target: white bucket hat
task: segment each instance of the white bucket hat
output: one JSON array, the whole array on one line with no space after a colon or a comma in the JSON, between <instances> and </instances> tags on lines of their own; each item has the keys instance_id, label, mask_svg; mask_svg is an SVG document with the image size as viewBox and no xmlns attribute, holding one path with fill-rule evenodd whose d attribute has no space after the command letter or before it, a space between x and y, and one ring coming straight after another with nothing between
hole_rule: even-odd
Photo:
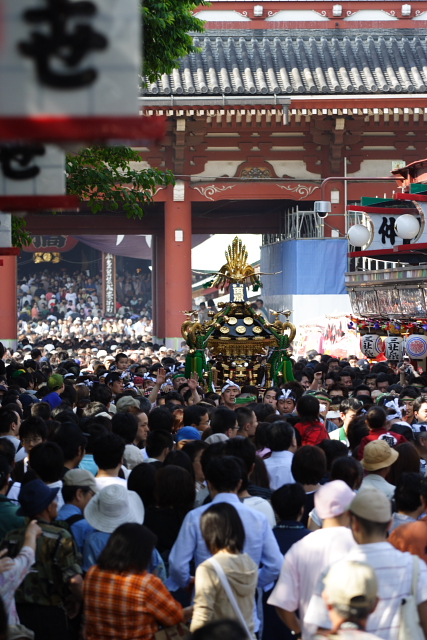
<instances>
[{"instance_id":1,"label":"white bucket hat","mask_svg":"<svg viewBox=\"0 0 427 640\"><path fill-rule=\"evenodd\" d=\"M84 511L84 516L89 524L99 531L107 533L111 533L120 525L126 523L134 523L143 524L145 512L144 506L140 497L136 492L127 490L124 486L117 484L112 484L105 487L89 501Z\"/></svg>"}]
</instances>

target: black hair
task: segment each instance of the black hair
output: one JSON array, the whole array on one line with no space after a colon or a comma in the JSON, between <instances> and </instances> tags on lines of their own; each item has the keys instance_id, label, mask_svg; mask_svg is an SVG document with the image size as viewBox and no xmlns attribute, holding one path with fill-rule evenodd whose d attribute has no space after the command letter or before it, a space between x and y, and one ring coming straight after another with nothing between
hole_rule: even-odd
<instances>
[{"instance_id":1,"label":"black hair","mask_svg":"<svg viewBox=\"0 0 427 640\"><path fill-rule=\"evenodd\" d=\"M361 383L356 386L355 387L354 391L356 394L360 391L368 391L370 395L371 393L371 388L367 385L363 383Z\"/></svg>"},{"instance_id":2,"label":"black hair","mask_svg":"<svg viewBox=\"0 0 427 640\"><path fill-rule=\"evenodd\" d=\"M303 395L298 401L296 407L298 415L301 421L311 423L318 421L320 406L319 400L315 396L311 395Z\"/></svg>"},{"instance_id":3,"label":"black hair","mask_svg":"<svg viewBox=\"0 0 427 640\"><path fill-rule=\"evenodd\" d=\"M179 392L175 391L171 391L167 393L166 393L164 397L166 403L171 401L174 400L178 402L182 405L184 405L184 397Z\"/></svg>"},{"instance_id":4,"label":"black hair","mask_svg":"<svg viewBox=\"0 0 427 640\"><path fill-rule=\"evenodd\" d=\"M314 375L310 368L303 368L305 369L295 371L294 378L300 383L303 377L307 377L310 383L312 383L314 378Z\"/></svg>"},{"instance_id":5,"label":"black hair","mask_svg":"<svg viewBox=\"0 0 427 640\"><path fill-rule=\"evenodd\" d=\"M21 441L30 436L39 436L42 440L46 440L48 436L48 429L44 420L40 417L33 415L22 422L20 429L20 437Z\"/></svg>"},{"instance_id":6,"label":"black hair","mask_svg":"<svg viewBox=\"0 0 427 640\"><path fill-rule=\"evenodd\" d=\"M77 397L77 393L76 390L72 384L68 384L66 381L63 392L60 395L61 400L63 404L67 404L71 407L73 407L76 402Z\"/></svg>"},{"instance_id":7,"label":"black hair","mask_svg":"<svg viewBox=\"0 0 427 640\"><path fill-rule=\"evenodd\" d=\"M154 494L156 479L156 466L152 463L140 463L132 470L129 476L127 485L129 490L136 492L140 497L145 507L155 506L155 501Z\"/></svg>"},{"instance_id":8,"label":"black hair","mask_svg":"<svg viewBox=\"0 0 427 640\"><path fill-rule=\"evenodd\" d=\"M218 493L225 492L231 492L236 490L242 478L242 474L238 459L233 456L218 456L211 460L207 467L205 475L207 481L209 481Z\"/></svg>"},{"instance_id":9,"label":"black hair","mask_svg":"<svg viewBox=\"0 0 427 640\"><path fill-rule=\"evenodd\" d=\"M183 446L182 451L186 453L189 457L192 463L193 463L199 452L205 450L210 446L205 441L199 440L189 441Z\"/></svg>"},{"instance_id":10,"label":"black hair","mask_svg":"<svg viewBox=\"0 0 427 640\"><path fill-rule=\"evenodd\" d=\"M8 479L8 477L11 471L11 467L8 460L5 456L0 454L0 490L3 490L7 483Z\"/></svg>"},{"instance_id":11,"label":"black hair","mask_svg":"<svg viewBox=\"0 0 427 640\"><path fill-rule=\"evenodd\" d=\"M148 415L148 425L151 432L158 430L166 431L172 434L172 430L174 423L174 417L172 413L166 408L161 407L157 407L151 411Z\"/></svg>"},{"instance_id":12,"label":"black hair","mask_svg":"<svg viewBox=\"0 0 427 640\"><path fill-rule=\"evenodd\" d=\"M423 476L419 473L408 472L402 474L397 483L394 497L396 509L397 511L412 512L418 509L421 505L421 501L420 497L421 493L421 483Z\"/></svg>"},{"instance_id":13,"label":"black hair","mask_svg":"<svg viewBox=\"0 0 427 640\"><path fill-rule=\"evenodd\" d=\"M354 458L347 455L336 458L333 462L331 468L331 480L342 480L353 490L358 489L363 478L364 472L361 463Z\"/></svg>"},{"instance_id":14,"label":"black hair","mask_svg":"<svg viewBox=\"0 0 427 640\"><path fill-rule=\"evenodd\" d=\"M373 430L376 429L380 429L384 427L386 423L387 417L385 411L380 407L375 406L369 409L366 416L366 421L369 428Z\"/></svg>"},{"instance_id":15,"label":"black hair","mask_svg":"<svg viewBox=\"0 0 427 640\"><path fill-rule=\"evenodd\" d=\"M77 492L80 488L85 495L89 493L92 489L88 486L81 486L63 485L62 490L62 495L64 503L68 504L72 502L76 497Z\"/></svg>"},{"instance_id":16,"label":"black hair","mask_svg":"<svg viewBox=\"0 0 427 640\"><path fill-rule=\"evenodd\" d=\"M108 433L98 438L97 438L92 447L94 460L97 466L101 469L115 469L121 462L125 448L125 444L122 438L116 434L112 433Z\"/></svg>"},{"instance_id":17,"label":"black hair","mask_svg":"<svg viewBox=\"0 0 427 640\"><path fill-rule=\"evenodd\" d=\"M247 405L246 404L246 408L253 410L257 418L258 423L265 421L267 417L275 413L275 409L271 404L267 403L258 403L254 402Z\"/></svg>"},{"instance_id":18,"label":"black hair","mask_svg":"<svg viewBox=\"0 0 427 640\"><path fill-rule=\"evenodd\" d=\"M136 416L128 412L117 412L113 417L111 421L112 428L112 432L120 436L124 440L125 444L132 444L136 437L138 429L138 422Z\"/></svg>"},{"instance_id":19,"label":"black hair","mask_svg":"<svg viewBox=\"0 0 427 640\"><path fill-rule=\"evenodd\" d=\"M12 425L17 423L17 417L15 411L11 409L9 404L9 406L0 409L0 435L5 434L9 432Z\"/></svg>"},{"instance_id":20,"label":"black hair","mask_svg":"<svg viewBox=\"0 0 427 640\"><path fill-rule=\"evenodd\" d=\"M201 406L196 404L188 407L184 409L183 422L184 426L190 426L195 425L196 427L200 425L201 420L208 412L207 406Z\"/></svg>"},{"instance_id":21,"label":"black hair","mask_svg":"<svg viewBox=\"0 0 427 640\"><path fill-rule=\"evenodd\" d=\"M115 359L116 364L118 364L119 360L122 359L128 359L128 356L124 353L118 353L120 354L116 354Z\"/></svg>"},{"instance_id":22,"label":"black hair","mask_svg":"<svg viewBox=\"0 0 427 640\"><path fill-rule=\"evenodd\" d=\"M182 450L172 450L167 454L162 466L167 466L172 465L180 467L186 470L192 477L195 482L194 470L192 462L187 453Z\"/></svg>"},{"instance_id":23,"label":"black hair","mask_svg":"<svg viewBox=\"0 0 427 640\"><path fill-rule=\"evenodd\" d=\"M196 495L194 478L185 468L172 464L170 464L159 469L156 474L156 480L154 493L156 501L158 507L163 508L169 507L174 509L179 515L182 522L187 513L193 508Z\"/></svg>"},{"instance_id":24,"label":"black hair","mask_svg":"<svg viewBox=\"0 0 427 640\"><path fill-rule=\"evenodd\" d=\"M326 456L327 464L327 471L330 472L334 460L341 457L346 456L348 452L348 448L345 443L338 440L328 438L320 442L317 446L323 450Z\"/></svg>"},{"instance_id":25,"label":"black hair","mask_svg":"<svg viewBox=\"0 0 427 640\"><path fill-rule=\"evenodd\" d=\"M295 430L290 424L282 420L274 422L266 431L266 443L268 448L274 452L287 451L292 444L293 439L295 435Z\"/></svg>"},{"instance_id":26,"label":"black hair","mask_svg":"<svg viewBox=\"0 0 427 640\"><path fill-rule=\"evenodd\" d=\"M246 632L241 625L236 620L230 619L224 619L222 620L209 623L195 630L192 634L192 640L247 640L247 636Z\"/></svg>"},{"instance_id":27,"label":"black hair","mask_svg":"<svg viewBox=\"0 0 427 640\"><path fill-rule=\"evenodd\" d=\"M255 462L256 456L256 447L248 438L238 437L231 438L224 442L224 454L228 456L233 456L239 458L244 462L247 474L250 473Z\"/></svg>"},{"instance_id":28,"label":"black hair","mask_svg":"<svg viewBox=\"0 0 427 640\"><path fill-rule=\"evenodd\" d=\"M292 461L291 470L293 476L296 482L303 484L315 485L319 483L327 473L327 465L326 456L323 450L316 446L310 445L306 445L299 448L295 453Z\"/></svg>"},{"instance_id":29,"label":"black hair","mask_svg":"<svg viewBox=\"0 0 427 640\"><path fill-rule=\"evenodd\" d=\"M90 417L82 419L81 427L87 439L86 452L88 454L93 454L93 447L96 439L110 432L106 429L106 427L96 422L96 418Z\"/></svg>"},{"instance_id":30,"label":"black hair","mask_svg":"<svg viewBox=\"0 0 427 640\"><path fill-rule=\"evenodd\" d=\"M48 484L59 481L62 475L64 464L64 455L62 449L54 442L43 442L32 448L29 454L29 466L37 475L42 481Z\"/></svg>"},{"instance_id":31,"label":"black hair","mask_svg":"<svg viewBox=\"0 0 427 640\"><path fill-rule=\"evenodd\" d=\"M15 466L15 458L16 452L14 444L9 439L5 438L0 438L0 454L7 459L11 469Z\"/></svg>"},{"instance_id":32,"label":"black hair","mask_svg":"<svg viewBox=\"0 0 427 640\"><path fill-rule=\"evenodd\" d=\"M98 567L102 570L120 574L127 573L143 573L147 568L151 559L152 554L157 542L157 537L148 528L143 525L135 523L127 523L119 526L111 535L106 546L99 556L97 563Z\"/></svg>"},{"instance_id":33,"label":"black hair","mask_svg":"<svg viewBox=\"0 0 427 640\"><path fill-rule=\"evenodd\" d=\"M31 407L31 414L38 417L42 418L44 421L48 421L51 417L52 411L51 406L46 402L40 402L34 403Z\"/></svg>"},{"instance_id":34,"label":"black hair","mask_svg":"<svg viewBox=\"0 0 427 640\"><path fill-rule=\"evenodd\" d=\"M344 398L341 402L339 407L339 411L342 413L346 414L349 410L357 411L358 413L363 406L362 402L354 398Z\"/></svg>"},{"instance_id":35,"label":"black hair","mask_svg":"<svg viewBox=\"0 0 427 640\"><path fill-rule=\"evenodd\" d=\"M360 417L355 416L350 422L348 426L347 433L347 437L349 442L350 450L354 453L356 449L360 444L361 440L370 433L369 428L366 423L366 416Z\"/></svg>"},{"instance_id":36,"label":"black hair","mask_svg":"<svg viewBox=\"0 0 427 640\"><path fill-rule=\"evenodd\" d=\"M235 412L228 408L224 406L220 406L214 410L211 414L211 424L212 434L221 433L226 433L230 429L234 429L237 420Z\"/></svg>"},{"instance_id":37,"label":"black hair","mask_svg":"<svg viewBox=\"0 0 427 640\"><path fill-rule=\"evenodd\" d=\"M234 412L237 419L238 426L240 431L242 431L243 427L249 422L253 420L253 410L249 407L242 406L236 408Z\"/></svg>"},{"instance_id":38,"label":"black hair","mask_svg":"<svg viewBox=\"0 0 427 640\"><path fill-rule=\"evenodd\" d=\"M121 379L121 374L120 374L116 372L109 372L105 378L105 385L112 385L114 382L122 380Z\"/></svg>"},{"instance_id":39,"label":"black hair","mask_svg":"<svg viewBox=\"0 0 427 640\"><path fill-rule=\"evenodd\" d=\"M208 448L204 450L201 456L201 464L203 472L206 478L206 470L212 459L219 456L222 456L224 452L224 448L225 442L221 441L208 445Z\"/></svg>"},{"instance_id":40,"label":"black hair","mask_svg":"<svg viewBox=\"0 0 427 640\"><path fill-rule=\"evenodd\" d=\"M160 429L156 429L156 430L149 432L147 437L146 444L146 449L147 455L151 458L156 458L161 455L163 451L167 448L172 451L174 443L172 437L171 432Z\"/></svg>"},{"instance_id":41,"label":"black hair","mask_svg":"<svg viewBox=\"0 0 427 640\"><path fill-rule=\"evenodd\" d=\"M77 415L72 411L71 407L67 405L62 404L52 410L52 415L55 419L57 421L61 423L68 423L73 422L77 427L79 424L79 419Z\"/></svg>"},{"instance_id":42,"label":"black hair","mask_svg":"<svg viewBox=\"0 0 427 640\"><path fill-rule=\"evenodd\" d=\"M403 388L399 395L399 399L408 398L416 399L420 396L420 392L417 388L410 386L408 386Z\"/></svg>"},{"instance_id":43,"label":"black hair","mask_svg":"<svg viewBox=\"0 0 427 640\"><path fill-rule=\"evenodd\" d=\"M274 510L280 520L296 520L300 514L306 503L306 494L303 487L298 481L294 483L285 484L272 493L271 503Z\"/></svg>"},{"instance_id":44,"label":"black hair","mask_svg":"<svg viewBox=\"0 0 427 640\"><path fill-rule=\"evenodd\" d=\"M223 503L214 504L204 511L200 520L200 526L202 535L207 547L212 554L224 549L233 554L242 553L245 541L245 531L240 517L235 507L228 503L222 502Z\"/></svg>"},{"instance_id":45,"label":"black hair","mask_svg":"<svg viewBox=\"0 0 427 640\"><path fill-rule=\"evenodd\" d=\"M91 402L99 402L106 407L108 406L112 399L112 392L110 388L105 384L94 384L90 391L90 396Z\"/></svg>"},{"instance_id":46,"label":"black hair","mask_svg":"<svg viewBox=\"0 0 427 640\"><path fill-rule=\"evenodd\" d=\"M51 438L52 441L59 445L59 446L63 452L65 461L71 461L79 455L79 448L85 450L87 445L87 439L83 434L80 428L72 423L63 423L53 434Z\"/></svg>"}]
</instances>

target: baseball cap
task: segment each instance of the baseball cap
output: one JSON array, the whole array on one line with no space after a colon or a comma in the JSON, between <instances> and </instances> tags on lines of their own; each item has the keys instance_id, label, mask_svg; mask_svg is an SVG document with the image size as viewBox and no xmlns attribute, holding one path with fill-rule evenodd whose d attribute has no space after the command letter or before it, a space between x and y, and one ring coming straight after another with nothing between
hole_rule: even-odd
<instances>
[{"instance_id":1,"label":"baseball cap","mask_svg":"<svg viewBox=\"0 0 427 640\"><path fill-rule=\"evenodd\" d=\"M367 487L360 490L350 505L350 511L361 518L380 524L389 522L392 516L391 507L391 502L383 492L373 487Z\"/></svg>"},{"instance_id":2,"label":"baseball cap","mask_svg":"<svg viewBox=\"0 0 427 640\"><path fill-rule=\"evenodd\" d=\"M64 383L64 379L62 375L58 374L54 374L49 377L47 384L48 388L52 391L54 391L54 390L62 387Z\"/></svg>"},{"instance_id":3,"label":"baseball cap","mask_svg":"<svg viewBox=\"0 0 427 640\"><path fill-rule=\"evenodd\" d=\"M187 426L180 429L176 434L175 439L177 443L183 440L201 440L201 436L198 430L195 427Z\"/></svg>"},{"instance_id":4,"label":"baseball cap","mask_svg":"<svg viewBox=\"0 0 427 640\"><path fill-rule=\"evenodd\" d=\"M95 479L93 475L90 471L83 469L72 469L65 474L63 478L63 486L84 487L88 487L95 493L99 492L98 491Z\"/></svg>"},{"instance_id":5,"label":"baseball cap","mask_svg":"<svg viewBox=\"0 0 427 640\"><path fill-rule=\"evenodd\" d=\"M125 396L121 398L116 402L116 407L118 412L122 412L133 407L140 409L140 405L139 401L135 398L131 396Z\"/></svg>"},{"instance_id":6,"label":"baseball cap","mask_svg":"<svg viewBox=\"0 0 427 640\"><path fill-rule=\"evenodd\" d=\"M349 506L356 494L349 487L343 480L334 480L322 486L315 494L314 498L316 511L322 520L337 517L341 515L348 510Z\"/></svg>"},{"instance_id":7,"label":"baseball cap","mask_svg":"<svg viewBox=\"0 0 427 640\"><path fill-rule=\"evenodd\" d=\"M332 565L324 579L325 589L325 593L328 603L334 605L339 605L356 609L370 609L375 605L378 592L378 584L376 575L374 569L369 565L361 562L345 560L341 560Z\"/></svg>"},{"instance_id":8,"label":"baseball cap","mask_svg":"<svg viewBox=\"0 0 427 640\"><path fill-rule=\"evenodd\" d=\"M370 471L375 471L389 466L395 462L399 456L399 453L390 447L388 443L383 440L375 440L368 443L365 447L363 453L362 465L365 470Z\"/></svg>"},{"instance_id":9,"label":"baseball cap","mask_svg":"<svg viewBox=\"0 0 427 640\"><path fill-rule=\"evenodd\" d=\"M16 513L19 515L30 517L38 514L42 512L53 502L57 495L59 488L50 488L45 483L38 479L36 479L22 485L18 498L20 506Z\"/></svg>"}]
</instances>

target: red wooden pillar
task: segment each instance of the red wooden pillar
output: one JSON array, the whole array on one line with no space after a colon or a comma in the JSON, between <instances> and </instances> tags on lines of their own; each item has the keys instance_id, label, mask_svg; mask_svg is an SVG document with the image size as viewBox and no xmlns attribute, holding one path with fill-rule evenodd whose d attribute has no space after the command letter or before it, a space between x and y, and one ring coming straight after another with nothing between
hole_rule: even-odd
<instances>
[{"instance_id":1,"label":"red wooden pillar","mask_svg":"<svg viewBox=\"0 0 427 640\"><path fill-rule=\"evenodd\" d=\"M1 304L0 305L0 341L4 346L10 348L12 352L16 350L17 336L17 260L16 256L6 256L2 255L0 259Z\"/></svg>"},{"instance_id":2,"label":"red wooden pillar","mask_svg":"<svg viewBox=\"0 0 427 640\"><path fill-rule=\"evenodd\" d=\"M152 236L152 289L153 311L153 342L155 343L165 338L165 241L164 234L157 234Z\"/></svg>"},{"instance_id":3,"label":"red wooden pillar","mask_svg":"<svg viewBox=\"0 0 427 640\"><path fill-rule=\"evenodd\" d=\"M188 197L188 186L179 181L173 188L169 187L165 207L165 242L164 246L165 254L165 331L166 345L175 348L179 348L182 341L181 332L181 325L186 318L181 311L192 309L192 283L191 260L192 236L191 202Z\"/></svg>"}]
</instances>

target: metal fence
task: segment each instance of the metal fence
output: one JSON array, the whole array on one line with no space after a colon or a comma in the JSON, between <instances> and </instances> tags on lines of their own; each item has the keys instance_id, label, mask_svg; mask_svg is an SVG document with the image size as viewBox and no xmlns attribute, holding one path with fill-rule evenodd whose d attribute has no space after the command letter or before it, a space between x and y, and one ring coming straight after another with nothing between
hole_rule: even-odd
<instances>
[{"instance_id":1,"label":"metal fence","mask_svg":"<svg viewBox=\"0 0 427 640\"><path fill-rule=\"evenodd\" d=\"M264 234L262 241L263 245L290 240L299 239L319 239L324 238L324 222L312 211L300 211L298 207L287 212L281 218L281 228L280 233L274 234Z\"/></svg>"}]
</instances>

